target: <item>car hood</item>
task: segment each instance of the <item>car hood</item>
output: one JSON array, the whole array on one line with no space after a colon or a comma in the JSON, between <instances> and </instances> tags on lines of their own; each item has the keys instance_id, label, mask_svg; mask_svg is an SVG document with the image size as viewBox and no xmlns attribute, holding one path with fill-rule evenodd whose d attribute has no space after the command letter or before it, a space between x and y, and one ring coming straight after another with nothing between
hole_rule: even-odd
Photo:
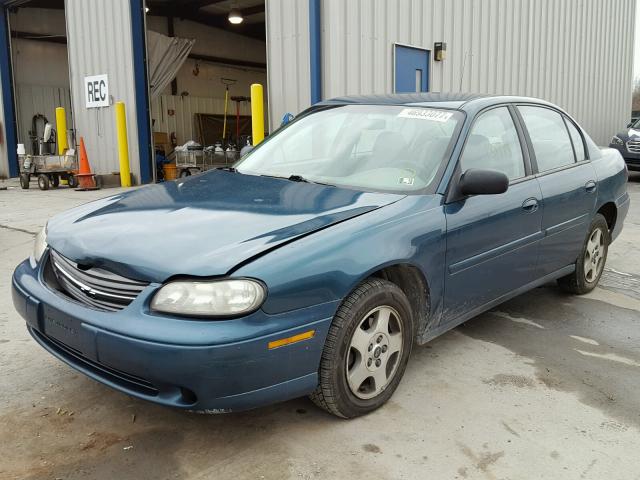
<instances>
[{"instance_id":1,"label":"car hood","mask_svg":"<svg viewBox=\"0 0 640 480\"><path fill-rule=\"evenodd\" d=\"M104 268L133 279L161 282L175 275L210 276L224 275L240 264L295 239L400 200L404 195L362 192L354 190L215 170L183 180L149 186L87 204L51 218L47 228L47 242L53 249L79 264Z\"/></svg>"},{"instance_id":2,"label":"car hood","mask_svg":"<svg viewBox=\"0 0 640 480\"><path fill-rule=\"evenodd\" d=\"M615 135L621 139L621 140L626 141L632 138L640 138L640 130L636 129L628 129L627 131L621 132Z\"/></svg>"}]
</instances>

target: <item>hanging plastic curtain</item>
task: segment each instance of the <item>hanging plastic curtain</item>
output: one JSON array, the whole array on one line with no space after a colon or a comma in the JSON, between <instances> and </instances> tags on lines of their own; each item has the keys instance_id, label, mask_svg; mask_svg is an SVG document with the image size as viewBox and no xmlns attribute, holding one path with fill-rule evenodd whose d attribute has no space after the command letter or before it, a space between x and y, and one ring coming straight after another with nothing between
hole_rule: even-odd
<instances>
[{"instance_id":1,"label":"hanging plastic curtain","mask_svg":"<svg viewBox=\"0 0 640 480\"><path fill-rule=\"evenodd\" d=\"M153 31L147 31L147 39L149 80L151 99L159 96L175 77L187 58L193 47L195 40L175 37L169 37Z\"/></svg>"}]
</instances>

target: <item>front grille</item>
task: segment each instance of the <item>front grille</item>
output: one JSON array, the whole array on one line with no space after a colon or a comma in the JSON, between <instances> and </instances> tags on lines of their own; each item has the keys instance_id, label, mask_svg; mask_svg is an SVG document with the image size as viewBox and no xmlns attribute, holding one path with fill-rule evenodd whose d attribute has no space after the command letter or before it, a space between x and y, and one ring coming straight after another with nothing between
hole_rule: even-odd
<instances>
[{"instance_id":1,"label":"front grille","mask_svg":"<svg viewBox=\"0 0 640 480\"><path fill-rule=\"evenodd\" d=\"M61 342L32 328L28 329L37 340L62 357L70 364L86 369L96 376L126 389L134 391L147 396L156 396L160 393L152 383L145 379L102 364L89 359L76 349L72 348Z\"/></svg>"},{"instance_id":2,"label":"front grille","mask_svg":"<svg viewBox=\"0 0 640 480\"><path fill-rule=\"evenodd\" d=\"M75 263L52 250L50 256L50 264L60 290L72 298L92 308L103 311L117 311L121 310L131 303L149 284L129 279L100 268L92 268L84 269Z\"/></svg>"},{"instance_id":3,"label":"front grille","mask_svg":"<svg viewBox=\"0 0 640 480\"><path fill-rule=\"evenodd\" d=\"M639 154L640 154L640 140L629 140L627 143L627 148L630 153Z\"/></svg>"}]
</instances>

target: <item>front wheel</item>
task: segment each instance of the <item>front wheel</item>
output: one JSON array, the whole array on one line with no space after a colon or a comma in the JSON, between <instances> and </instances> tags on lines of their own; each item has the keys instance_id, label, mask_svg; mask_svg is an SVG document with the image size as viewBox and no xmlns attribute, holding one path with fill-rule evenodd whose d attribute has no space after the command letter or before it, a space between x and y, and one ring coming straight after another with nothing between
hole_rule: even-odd
<instances>
[{"instance_id":1,"label":"front wheel","mask_svg":"<svg viewBox=\"0 0 640 480\"><path fill-rule=\"evenodd\" d=\"M558 280L558 283L562 289L570 293L582 295L592 291L598 283L603 272L607 257L610 241L610 234L606 220L601 214L596 214L591 224L579 257L576 263L575 271L571 274Z\"/></svg>"},{"instance_id":2,"label":"front wheel","mask_svg":"<svg viewBox=\"0 0 640 480\"><path fill-rule=\"evenodd\" d=\"M387 280L372 278L364 282L344 300L334 318L326 339L319 370L319 385L310 397L318 406L339 417L349 418L360 416L375 410L387 402L397 387L404 373L412 347L414 333L410 303L400 288Z\"/></svg>"}]
</instances>

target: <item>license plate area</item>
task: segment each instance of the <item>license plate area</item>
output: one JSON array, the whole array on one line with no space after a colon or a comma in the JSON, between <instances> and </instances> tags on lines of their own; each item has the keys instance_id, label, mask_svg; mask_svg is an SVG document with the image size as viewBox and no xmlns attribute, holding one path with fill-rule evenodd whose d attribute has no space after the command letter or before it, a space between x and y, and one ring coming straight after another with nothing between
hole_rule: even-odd
<instances>
[{"instance_id":1,"label":"license plate area","mask_svg":"<svg viewBox=\"0 0 640 480\"><path fill-rule=\"evenodd\" d=\"M93 352L94 336L92 331L83 328L80 320L59 311L47 305L44 304L42 322L42 327L45 334L61 343L70 347L88 356Z\"/></svg>"}]
</instances>

